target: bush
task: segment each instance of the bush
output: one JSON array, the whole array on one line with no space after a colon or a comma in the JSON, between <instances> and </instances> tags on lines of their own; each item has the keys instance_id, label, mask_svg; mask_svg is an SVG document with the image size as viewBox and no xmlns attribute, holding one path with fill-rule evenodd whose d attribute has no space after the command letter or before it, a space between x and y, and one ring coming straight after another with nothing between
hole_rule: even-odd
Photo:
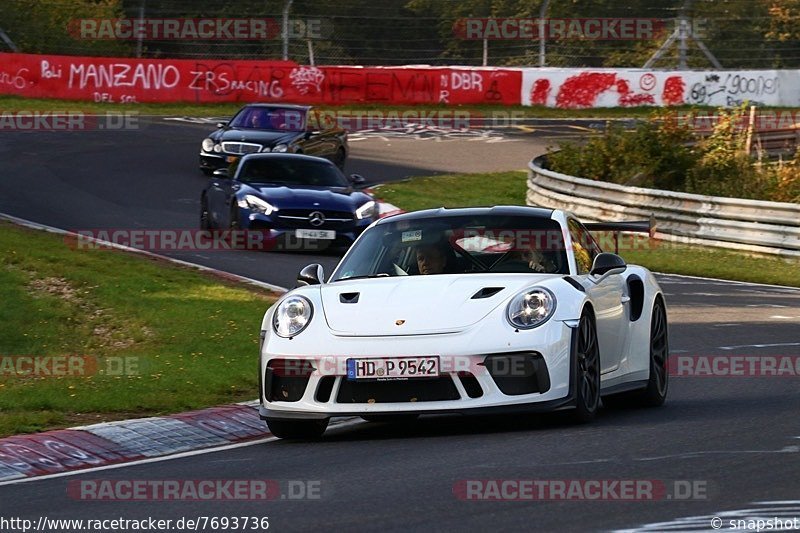
<instances>
[{"instance_id":1,"label":"bush","mask_svg":"<svg viewBox=\"0 0 800 533\"><path fill-rule=\"evenodd\" d=\"M800 152L791 160L772 163L751 156L746 150L747 130L739 125L746 123L747 106L729 110L717 110L718 121L710 135L700 140L695 138L689 125L691 120L679 121L669 112L657 112L630 132L617 125L609 127L603 136L591 138L584 146L566 142L560 151L548 154L548 166L555 171L596 180L668 190L710 195L789 202L800 202Z\"/></svg>"},{"instance_id":2,"label":"bush","mask_svg":"<svg viewBox=\"0 0 800 533\"><path fill-rule=\"evenodd\" d=\"M564 143L560 151L549 153L548 160L551 168L559 172L599 180L640 186L675 190L684 188L689 170L696 162L697 158L691 146L692 135L688 126L680 124L665 114L659 112L646 121L638 124L633 131L626 130L623 126L616 124L608 127L603 136L591 138L587 144L582 146L574 143Z\"/></svg>"}]
</instances>

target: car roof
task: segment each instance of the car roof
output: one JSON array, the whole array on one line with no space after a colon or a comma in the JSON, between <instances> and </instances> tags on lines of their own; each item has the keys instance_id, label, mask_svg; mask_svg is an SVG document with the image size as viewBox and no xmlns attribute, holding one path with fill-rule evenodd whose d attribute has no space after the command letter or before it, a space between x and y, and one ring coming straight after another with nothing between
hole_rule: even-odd
<instances>
[{"instance_id":1,"label":"car roof","mask_svg":"<svg viewBox=\"0 0 800 533\"><path fill-rule=\"evenodd\" d=\"M255 102L244 105L244 107L252 107L275 108L288 109L297 110L301 110L305 111L311 108L313 106L303 105L290 104L268 103Z\"/></svg>"},{"instance_id":2,"label":"car roof","mask_svg":"<svg viewBox=\"0 0 800 533\"><path fill-rule=\"evenodd\" d=\"M379 225L383 223L392 223L400 221L404 221L463 216L524 216L543 219L551 219L554 213L553 209L525 206L512 206L506 205L502 206L484 207L442 208L430 209L395 215L381 219L376 223Z\"/></svg>"},{"instance_id":3,"label":"car roof","mask_svg":"<svg viewBox=\"0 0 800 533\"><path fill-rule=\"evenodd\" d=\"M334 165L329 159L304 154L286 153L251 153L253 154L248 154L242 157L242 161L246 160L261 159L287 159L302 160L325 163L327 164Z\"/></svg>"}]
</instances>

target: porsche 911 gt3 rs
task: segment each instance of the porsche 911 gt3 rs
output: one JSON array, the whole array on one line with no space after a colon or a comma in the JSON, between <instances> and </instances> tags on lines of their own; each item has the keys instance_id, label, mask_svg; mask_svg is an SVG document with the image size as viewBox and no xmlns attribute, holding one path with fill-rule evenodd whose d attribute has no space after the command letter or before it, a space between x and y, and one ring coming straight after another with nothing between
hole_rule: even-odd
<instances>
[{"instance_id":1,"label":"porsche 911 gt3 rs","mask_svg":"<svg viewBox=\"0 0 800 533\"><path fill-rule=\"evenodd\" d=\"M308 265L298 276L299 287L287 293L266 312L262 324L260 352L260 414L275 436L287 438L321 437L331 416L361 416L368 420L401 418L423 414L569 410L576 421L591 421L602 402L660 406L667 396L668 325L664 295L652 274L641 266L627 265L619 255L603 252L587 226L568 212L529 207L503 206L490 208L435 209L387 217L372 224L351 247L326 282L321 265ZM602 229L615 229L615 224L603 224Z\"/></svg>"}]
</instances>

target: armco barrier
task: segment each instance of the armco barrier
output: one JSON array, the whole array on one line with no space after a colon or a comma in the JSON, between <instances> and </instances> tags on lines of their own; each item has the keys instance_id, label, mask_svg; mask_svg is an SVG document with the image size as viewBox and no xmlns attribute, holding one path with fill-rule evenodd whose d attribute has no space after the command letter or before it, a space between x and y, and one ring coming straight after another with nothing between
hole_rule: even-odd
<instances>
[{"instance_id":1,"label":"armco barrier","mask_svg":"<svg viewBox=\"0 0 800 533\"><path fill-rule=\"evenodd\" d=\"M655 217L657 235L672 239L788 256L800 257L800 205L795 204L716 197L625 186L566 175L543 168L544 156L530 161L528 183L527 204L568 210L585 220L610 221Z\"/></svg>"}]
</instances>

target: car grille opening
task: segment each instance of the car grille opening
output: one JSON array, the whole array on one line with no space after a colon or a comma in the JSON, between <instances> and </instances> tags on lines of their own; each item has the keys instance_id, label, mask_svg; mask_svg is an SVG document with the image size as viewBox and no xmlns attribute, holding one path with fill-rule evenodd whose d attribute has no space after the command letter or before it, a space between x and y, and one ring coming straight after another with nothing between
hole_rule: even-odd
<instances>
[{"instance_id":1,"label":"car grille opening","mask_svg":"<svg viewBox=\"0 0 800 533\"><path fill-rule=\"evenodd\" d=\"M476 377L471 372L460 372L458 376L467 394L471 398L478 398L483 395L483 391Z\"/></svg>"},{"instance_id":2,"label":"car grille opening","mask_svg":"<svg viewBox=\"0 0 800 533\"><path fill-rule=\"evenodd\" d=\"M241 155L260 152L263 147L261 144L238 142L222 142L222 148L225 153Z\"/></svg>"},{"instance_id":3,"label":"car grille opening","mask_svg":"<svg viewBox=\"0 0 800 533\"><path fill-rule=\"evenodd\" d=\"M383 381L359 381L342 379L336 399L337 403L391 403L459 400L460 396L452 380L449 376L427 379L414 379Z\"/></svg>"},{"instance_id":4,"label":"car grille opening","mask_svg":"<svg viewBox=\"0 0 800 533\"><path fill-rule=\"evenodd\" d=\"M543 356L537 352L517 352L519 353L496 354L487 356L482 364L486 367L491 376L502 393L508 395L517 395L548 392L551 385L548 370Z\"/></svg>"},{"instance_id":5,"label":"car grille opening","mask_svg":"<svg viewBox=\"0 0 800 533\"><path fill-rule=\"evenodd\" d=\"M335 376L325 376L318 382L317 390L315 395L315 399L317 402L324 403L328 402L330 399L333 387L335 383Z\"/></svg>"},{"instance_id":6,"label":"car grille opening","mask_svg":"<svg viewBox=\"0 0 800 533\"><path fill-rule=\"evenodd\" d=\"M321 209L282 209L277 217L282 227L290 228L311 229L333 229L351 227L355 219L353 213L342 211L337 211ZM316 225L310 223L312 213L315 214L315 219L322 222ZM322 214L321 218L317 213Z\"/></svg>"},{"instance_id":7,"label":"car grille opening","mask_svg":"<svg viewBox=\"0 0 800 533\"><path fill-rule=\"evenodd\" d=\"M268 402L280 401L287 402L295 402L301 399L306 389L311 375L315 370L311 362L307 360L273 359L267 365L264 381L264 395Z\"/></svg>"}]
</instances>

